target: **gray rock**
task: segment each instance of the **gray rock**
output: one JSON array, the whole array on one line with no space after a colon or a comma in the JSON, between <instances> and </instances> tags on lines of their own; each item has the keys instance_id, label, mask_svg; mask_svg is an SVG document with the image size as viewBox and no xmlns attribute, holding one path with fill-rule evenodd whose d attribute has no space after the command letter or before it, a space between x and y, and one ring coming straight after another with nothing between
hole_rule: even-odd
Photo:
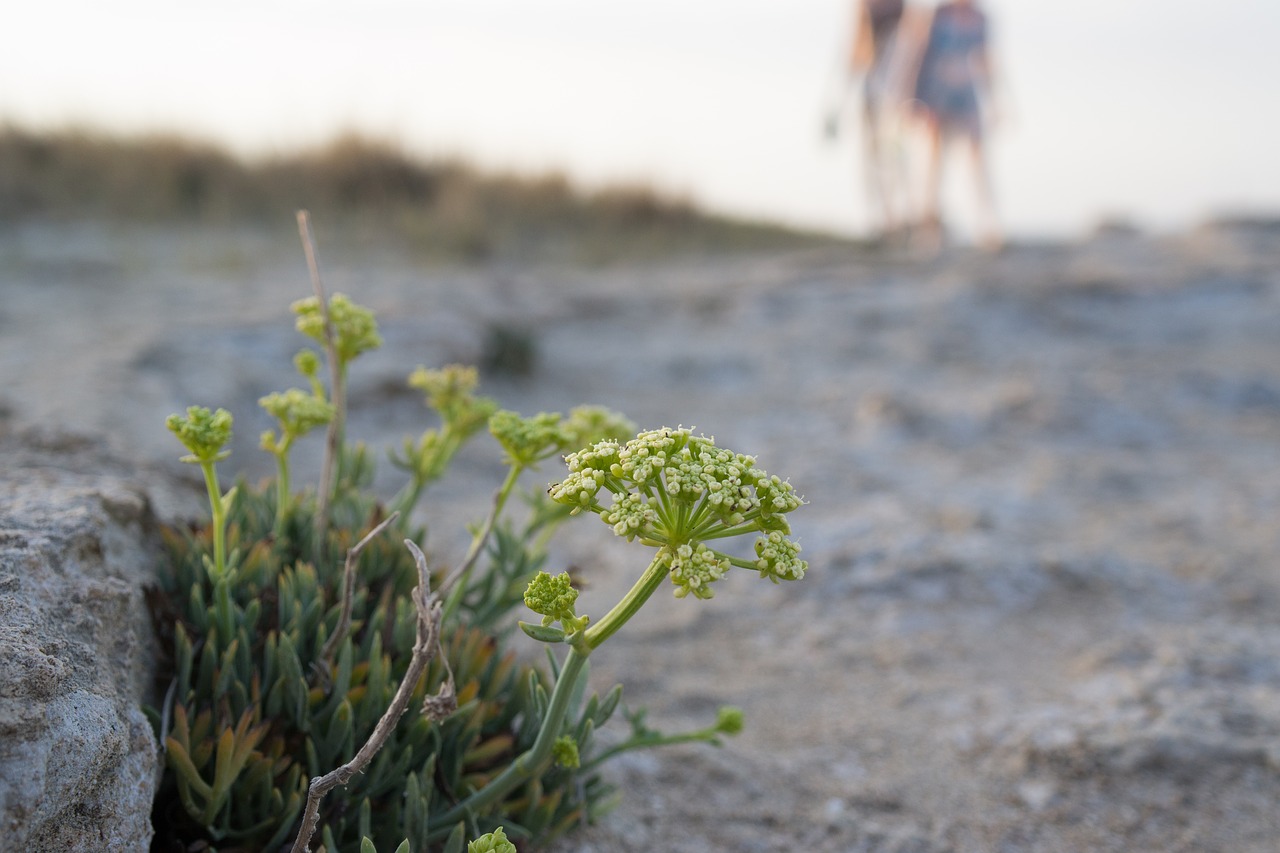
<instances>
[{"instance_id":1,"label":"gray rock","mask_svg":"<svg viewBox=\"0 0 1280 853\"><path fill-rule=\"evenodd\" d=\"M0 486L0 851L145 851L152 836L150 814L159 765L157 742L141 708L153 678L153 640L142 591L158 562L155 518L147 497L133 485L130 470L87 441L40 434L17 435L0 430L0 456L6 460Z\"/></svg>"}]
</instances>

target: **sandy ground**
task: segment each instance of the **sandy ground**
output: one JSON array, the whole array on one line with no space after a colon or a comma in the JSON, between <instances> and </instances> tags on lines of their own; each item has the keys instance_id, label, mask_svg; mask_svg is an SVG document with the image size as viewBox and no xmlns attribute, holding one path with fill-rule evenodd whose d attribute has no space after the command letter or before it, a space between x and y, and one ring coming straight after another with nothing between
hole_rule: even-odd
<instances>
[{"instance_id":1,"label":"sandy ground","mask_svg":"<svg viewBox=\"0 0 1280 853\"><path fill-rule=\"evenodd\" d=\"M592 661L599 690L618 680L663 728L703 725L723 702L744 707L749 728L723 749L679 748L624 757L609 771L626 796L607 821L558 845L566 853L594 851L1233 851L1280 851L1280 310L1280 225L1257 223L1158 239L1113 233L1073 244L1016 246L993 258L953 250L928 261L844 249L689 259L610 269L425 268L404 252L322 245L327 285L377 309L388 345L355 366L352 436L389 447L431 424L403 379L414 365L483 360L496 330L532 341L537 358L529 374L490 374L482 390L526 414L596 401L624 411L643 426L691 425L792 481L811 503L792 517L812 569L803 582L774 587L749 575L728 578L712 602L658 598ZM302 255L293 235L58 225L13 227L0 235L0 409L8 420L106 433L117 449L186 477L162 418L190 403L227 406L238 416L234 466L258 477L271 469L255 438L267 425L254 400L294 383L288 360L299 345L286 305L309 291ZM425 504L439 555L455 554L498 476L497 449L486 440L472 447ZM592 579L584 610L606 608L644 566L645 555L587 518L555 554ZM305 476L318 451L302 447L294 476ZM399 481L384 465L388 494Z\"/></svg>"}]
</instances>

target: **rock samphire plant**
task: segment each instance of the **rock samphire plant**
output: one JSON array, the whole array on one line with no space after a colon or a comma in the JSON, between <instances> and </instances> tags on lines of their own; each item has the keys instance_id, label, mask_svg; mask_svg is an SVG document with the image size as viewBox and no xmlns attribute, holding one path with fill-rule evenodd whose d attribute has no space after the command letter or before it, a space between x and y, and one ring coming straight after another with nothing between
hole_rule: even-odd
<instances>
[{"instance_id":1,"label":"rock samphire plant","mask_svg":"<svg viewBox=\"0 0 1280 853\"><path fill-rule=\"evenodd\" d=\"M742 727L741 712L723 707L714 723L694 732L664 734L647 727L643 710L627 711L617 685L602 696L587 690L588 659L669 579L677 597L712 598L716 582L736 567L776 581L801 579L806 569L786 519L802 502L787 482L762 471L751 457L732 452L687 429L636 430L625 418L594 406L523 418L476 394L477 372L460 366L415 370L410 379L440 420L391 459L409 475L403 490L385 502L373 495L370 454L344 438L346 372L351 360L380 343L373 314L341 295L324 298L304 216L300 218L317 295L294 305L299 330L321 345L294 360L308 387L268 395L259 402L277 424L260 442L278 463L275 483L221 490L216 465L225 459L234 421L227 411L193 407L166 422L204 474L211 508L210 522L166 531L166 562L151 600L167 664L162 676L165 699L151 714L165 752L165 773L155 807L156 850L279 851L515 852L517 843L538 846L604 811L616 798L599 774L603 762L627 749L693 741L713 743ZM502 450L508 470L461 563L448 570L432 570L420 546L426 533L412 521L415 505L466 441L487 428ZM650 551L647 566L626 596L599 618L578 612L572 576L545 571L550 536L581 514L596 514L620 536ZM299 491L289 469L289 453L299 438L324 426L327 457L317 483ZM507 511L522 475L561 454L568 470L559 482L524 495L524 513ZM517 623L527 636L548 645L545 668L517 661L510 629ZM620 711L630 730L597 740L595 733ZM537 615L525 623L513 615L523 605Z\"/></svg>"}]
</instances>

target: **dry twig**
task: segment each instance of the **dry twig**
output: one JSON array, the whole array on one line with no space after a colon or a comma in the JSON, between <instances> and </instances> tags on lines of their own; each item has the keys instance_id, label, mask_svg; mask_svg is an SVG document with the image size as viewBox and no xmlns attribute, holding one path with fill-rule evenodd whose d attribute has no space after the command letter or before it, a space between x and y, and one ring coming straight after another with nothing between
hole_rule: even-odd
<instances>
[{"instance_id":1,"label":"dry twig","mask_svg":"<svg viewBox=\"0 0 1280 853\"><path fill-rule=\"evenodd\" d=\"M327 428L326 444L317 496L316 531L318 543L323 543L328 523L328 506L331 495L345 416L345 387L336 346L336 335L330 316L319 268L318 254L308 211L300 210L296 215L314 292L317 299L324 327L324 343L330 370L331 400L335 410L334 415Z\"/></svg>"},{"instance_id":2,"label":"dry twig","mask_svg":"<svg viewBox=\"0 0 1280 853\"><path fill-rule=\"evenodd\" d=\"M355 569L359 555L371 540L399 517L399 511L392 513L375 527L348 551L344 567L342 601L339 621L335 627L334 631L327 641L319 656L319 660L326 661L334 654L350 626L351 614L355 583Z\"/></svg>"},{"instance_id":3,"label":"dry twig","mask_svg":"<svg viewBox=\"0 0 1280 853\"><path fill-rule=\"evenodd\" d=\"M378 722L369 738L350 761L323 776L313 777L309 784L307 802L301 826L290 853L303 853L307 851L319 821L319 802L331 789L345 784L368 765L384 744L407 708L413 692L432 658L439 649L441 602L430 587L429 570L425 556L415 543L406 539L405 543L415 558L419 575L419 586L414 590L413 598L417 614L417 634L411 661L391 703ZM437 694L426 698L421 712L434 722L440 720L457 709L456 696L452 673L442 653L441 659L445 664L446 678Z\"/></svg>"}]
</instances>

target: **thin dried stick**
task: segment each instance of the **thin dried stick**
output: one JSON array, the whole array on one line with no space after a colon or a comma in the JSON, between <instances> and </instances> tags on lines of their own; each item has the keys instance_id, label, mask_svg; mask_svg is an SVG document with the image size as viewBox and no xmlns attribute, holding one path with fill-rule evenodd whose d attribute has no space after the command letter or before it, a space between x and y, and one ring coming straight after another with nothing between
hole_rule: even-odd
<instances>
[{"instance_id":1,"label":"thin dried stick","mask_svg":"<svg viewBox=\"0 0 1280 853\"><path fill-rule=\"evenodd\" d=\"M454 584L458 581L471 569L481 553L491 534L502 508L504 495L504 489L498 488L492 497L490 511L483 524L479 533L474 537L468 552L462 563L458 566L442 581L439 591L440 595L447 595Z\"/></svg>"},{"instance_id":2,"label":"thin dried stick","mask_svg":"<svg viewBox=\"0 0 1280 853\"><path fill-rule=\"evenodd\" d=\"M355 569L359 555L368 543L398 518L399 512L394 512L374 528L348 551L344 567L342 605L339 620L332 634L328 639L319 656L320 661L328 661L338 647L350 626L355 583Z\"/></svg>"},{"instance_id":3,"label":"thin dried stick","mask_svg":"<svg viewBox=\"0 0 1280 853\"><path fill-rule=\"evenodd\" d=\"M380 719L370 737L350 761L327 774L311 778L302 824L290 853L306 853L318 824L320 800L333 788L347 784L354 775L363 771L384 744L407 708L413 692L432 658L439 649L439 636L441 603L430 587L429 571L426 558L416 544L406 538L405 543L415 558L419 575L419 584L412 595L417 612L417 635L410 664L389 707ZM434 722L444 718L457 708L453 676L446 663L446 678L437 694L426 698L421 712Z\"/></svg>"},{"instance_id":4,"label":"thin dried stick","mask_svg":"<svg viewBox=\"0 0 1280 853\"><path fill-rule=\"evenodd\" d=\"M333 485L334 473L345 416L345 390L336 347L336 336L331 320L319 268L318 254L308 211L299 209L296 216L313 287L323 321L324 341L330 372L331 396L335 411L326 431L326 444L317 496L317 510L315 519L317 542L317 548L322 547L328 523L328 506Z\"/></svg>"}]
</instances>

